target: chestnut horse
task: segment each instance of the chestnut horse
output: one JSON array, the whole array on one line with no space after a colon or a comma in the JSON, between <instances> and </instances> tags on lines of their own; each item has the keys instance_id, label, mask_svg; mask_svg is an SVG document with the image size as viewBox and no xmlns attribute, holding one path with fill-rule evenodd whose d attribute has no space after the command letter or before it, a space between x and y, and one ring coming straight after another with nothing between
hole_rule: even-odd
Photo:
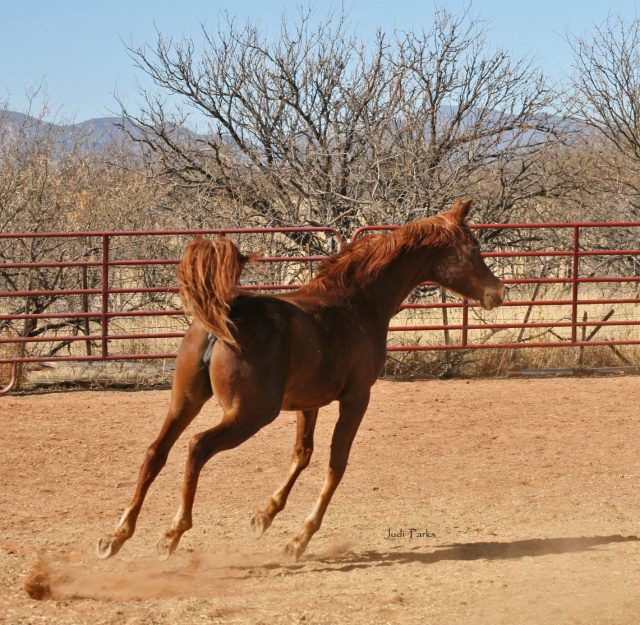
<instances>
[{"instance_id":1,"label":"chestnut horse","mask_svg":"<svg viewBox=\"0 0 640 625\"><path fill-rule=\"evenodd\" d=\"M389 236L371 235L352 243L322 263L314 279L293 293L278 295L253 295L240 292L236 285L247 260L225 236L213 241L198 237L190 242L178 271L183 304L195 316L178 353L169 411L159 436L147 450L134 497L112 535L101 538L96 549L100 558L112 557L132 535L147 490L164 465L172 445L214 394L224 412L220 424L195 436L190 441L181 504L171 527L157 543L157 552L163 560L175 550L183 533L192 527L192 511L198 478L205 463L219 452L235 448L274 420L282 410L297 411L297 437L290 469L284 484L272 495L263 511L255 514L250 522L257 537L262 535L285 505L294 482L309 463L313 448L313 435L319 408L337 400L340 411L332 439L328 474L318 501L299 534L286 545L285 554L297 561L319 528L330 501L344 473L352 443L367 408L371 388L384 368L388 322L415 286L430 280L480 303L488 311L500 304L504 296L504 287L485 265L477 242L465 222L471 201L466 201L441 214L405 225Z\"/></svg>"}]
</instances>

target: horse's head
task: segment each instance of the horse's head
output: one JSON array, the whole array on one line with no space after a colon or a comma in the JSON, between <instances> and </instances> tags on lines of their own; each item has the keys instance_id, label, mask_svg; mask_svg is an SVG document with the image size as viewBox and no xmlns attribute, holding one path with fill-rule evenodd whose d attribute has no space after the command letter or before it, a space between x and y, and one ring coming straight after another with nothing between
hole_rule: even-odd
<instances>
[{"instance_id":1,"label":"horse's head","mask_svg":"<svg viewBox=\"0 0 640 625\"><path fill-rule=\"evenodd\" d=\"M503 302L505 294L505 287L486 265L481 255L479 243L466 223L466 219L471 205L471 199L464 202L457 201L452 208L440 214L436 218L444 228L453 228L455 232L454 243L443 248L433 267L436 281L444 287L456 292L464 297L478 301L488 311L498 306Z\"/></svg>"}]
</instances>

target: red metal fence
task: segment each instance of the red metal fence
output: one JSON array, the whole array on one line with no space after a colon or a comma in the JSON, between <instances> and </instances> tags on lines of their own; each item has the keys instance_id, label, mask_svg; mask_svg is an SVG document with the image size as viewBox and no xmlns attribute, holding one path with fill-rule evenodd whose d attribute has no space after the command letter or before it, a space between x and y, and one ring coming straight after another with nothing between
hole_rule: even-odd
<instances>
[{"instance_id":1,"label":"red metal fence","mask_svg":"<svg viewBox=\"0 0 640 625\"><path fill-rule=\"evenodd\" d=\"M115 318L181 318L182 312L176 305L177 284L157 286L154 273L143 278L151 284L140 287L140 276L119 277L120 284L114 279L115 271L132 273L141 268L156 272L179 263L179 258L145 258L145 243L159 236L175 240L171 249L182 250L186 235L203 234L254 235L254 245L257 237L298 238L292 255L280 253L259 258L260 264L298 267L279 282L255 282L244 285L243 289L278 290L298 288L301 266L310 269L301 281L307 280L314 265L326 256L319 254L299 254L305 237L314 237L314 247L324 245L328 254L342 242L338 232L330 228L235 229L225 230L0 234L0 243L28 249L32 255L28 261L0 263L0 310L0 364L12 366L12 379L5 392L14 386L17 364L38 362L173 359L175 350L141 353L121 348L124 341L165 339L179 341L184 331L111 331ZM510 290L508 299L500 310L517 309L515 319L492 315L482 316L477 304L465 300L451 301L432 285L425 285L401 307L401 325L391 325L390 351L494 349L500 348L612 346L640 344L640 337L632 331L640 322L638 313L640 272L639 255L640 223L565 223L561 224L493 224L472 226L487 240L495 233L512 233L508 243L483 254ZM65 239L83 243L89 251L78 251L73 260L65 260L63 251L59 260L42 260L48 246ZM600 328L628 329L625 334L603 340L591 340ZM33 276L50 272L49 288L31 288L37 281ZM373 226L359 229L351 240L371 231L392 230L394 226ZM44 354L33 352L34 346L56 345L61 349ZM74 335L58 335L57 330L74 320ZM152 307L142 308L145 296L166 298ZM62 277L79 271L75 286L63 285ZM544 308L555 311L556 318L535 319ZM129 298L130 310L114 305L115 298ZM600 287L600 293L581 293L587 287ZM33 312L33 302L40 302L42 312ZM526 251L519 251L518 240L526 241ZM403 335L409 339L400 345L395 337ZM23 332L15 329L15 322L23 322ZM617 306L605 315L603 307ZM89 289L89 271L95 284ZM86 345L85 354L78 351L78 346ZM114 245L129 240L129 247ZM99 332L93 332L89 325L99 326ZM127 251L118 257L115 248Z\"/></svg>"},{"instance_id":2,"label":"red metal fence","mask_svg":"<svg viewBox=\"0 0 640 625\"><path fill-rule=\"evenodd\" d=\"M293 228L208 229L204 230L43 233L9 234L0 233L0 240L24 244L27 240L50 241L69 240L80 241L96 258L91 260L19 262L0 262L0 284L12 286L18 283L19 274L45 270L60 272L81 270L86 284L87 270L97 271L99 275L98 285L94 288L13 289L0 291L0 324L5 323L5 332L0 334L0 364L12 365L10 383L0 394L8 392L16 383L17 363L30 363L64 361L99 361L173 359L177 355L173 352L140 353L130 352L124 353L113 346L124 341L151 339L180 339L185 332L139 332L115 333L110 331L111 322L118 318L163 317L182 318L184 312L175 306L178 289L174 279L171 286L113 286L113 274L116 269L173 266L179 264L179 258L131 258L131 247L144 247L138 244L148 238L172 237L181 238L197 235L248 235L317 236L334 241L333 247L338 248L342 240L337 230L321 227ZM37 336L7 336L8 322L49 323L55 321L86 320L86 332L72 336L55 333L42 333ZM114 310L113 298L124 295L139 296L151 294L169 295L167 308L151 310ZM49 355L28 354L25 346L46 343L70 345L80 342L87 346L87 354ZM310 263L322 261L326 256L303 255L261 256L258 261L265 264L289 263ZM65 311L29 312L29 302L49 298ZM297 287L289 284L255 284L242 287L254 290L285 290ZM126 258L113 258L114 241L120 242L126 239L132 241L127 250ZM26 301L25 312L15 313L7 312L1 302L14 302L19 300ZM89 333L89 322L99 322L100 333ZM83 310L72 309L79 303L70 301L78 295L83 298ZM99 305L92 311L89 299L98 300ZM6 354L9 346L17 348L17 354ZM92 353L94 344L98 345L98 353Z\"/></svg>"}]
</instances>

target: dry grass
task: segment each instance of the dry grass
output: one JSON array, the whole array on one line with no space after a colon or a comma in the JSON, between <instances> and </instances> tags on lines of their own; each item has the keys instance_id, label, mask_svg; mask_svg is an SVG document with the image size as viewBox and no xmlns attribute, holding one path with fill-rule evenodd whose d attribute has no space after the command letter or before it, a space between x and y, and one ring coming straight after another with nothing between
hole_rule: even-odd
<instances>
[{"instance_id":1,"label":"dry grass","mask_svg":"<svg viewBox=\"0 0 640 625\"><path fill-rule=\"evenodd\" d=\"M640 346L620 346L613 349L607 346L592 346L581 348L560 347L561 342L571 339L571 327L556 328L531 328L477 329L468 331L468 344L475 345L545 342L557 343L558 346L539 348L458 350L447 352L438 351L396 352L390 354L385 372L386 376L406 378L458 375L477 377L502 376L515 369L539 370L544 369L581 369L640 364ZM572 309L570 305L536 305L532 306L505 306L488 313L477 306L469 308L469 325L535 323L567 323L571 321ZM597 323L606 319L610 322L639 320L638 304L587 304L578 306L578 320ZM616 341L640 340L640 326L592 326L578 329L578 340ZM628 284L590 284L581 286L580 296L582 300L605 299L629 299L638 297L637 288ZM393 345L442 345L447 343L444 330L391 332L389 343ZM392 326L444 325L442 308L419 310L404 310L392 321ZM548 285L539 290L536 301L565 301L571 299L570 287L563 285ZM516 292L512 289L510 301L532 301L534 285L519 285ZM447 309L448 325L462 325L462 308ZM462 342L462 330L448 330L448 343L454 345Z\"/></svg>"}]
</instances>

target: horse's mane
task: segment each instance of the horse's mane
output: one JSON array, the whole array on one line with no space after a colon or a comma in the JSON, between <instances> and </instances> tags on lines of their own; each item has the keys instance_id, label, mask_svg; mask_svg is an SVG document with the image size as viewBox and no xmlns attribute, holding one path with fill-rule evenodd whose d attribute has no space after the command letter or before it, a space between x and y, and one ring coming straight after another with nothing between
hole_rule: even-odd
<instances>
[{"instance_id":1,"label":"horse's mane","mask_svg":"<svg viewBox=\"0 0 640 625\"><path fill-rule=\"evenodd\" d=\"M345 287L357 270L359 274L359 282L365 282L376 277L389 263L403 255L421 248L430 247L436 249L451 246L464 238L463 228L440 216L440 214L426 219L412 222L400 228L389 235L368 235L348 244L339 252L329 257L320 265L314 278L308 283L307 288L311 290L324 290L331 286Z\"/></svg>"}]
</instances>

